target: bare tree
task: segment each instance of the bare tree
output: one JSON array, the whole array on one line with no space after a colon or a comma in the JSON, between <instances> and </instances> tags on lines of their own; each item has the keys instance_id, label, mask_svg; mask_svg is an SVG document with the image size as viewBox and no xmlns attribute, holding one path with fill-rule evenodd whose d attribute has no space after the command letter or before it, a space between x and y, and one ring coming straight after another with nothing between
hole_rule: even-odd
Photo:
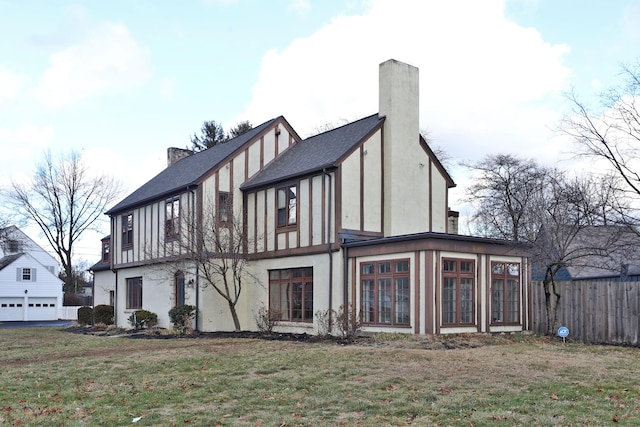
<instances>
[{"instance_id":1,"label":"bare tree","mask_svg":"<svg viewBox=\"0 0 640 427\"><path fill-rule=\"evenodd\" d=\"M534 161L522 159L512 155L502 154L488 156L479 162L463 164L477 174L472 185L467 190L466 200L474 206L475 210L471 220L472 225L477 234L487 237L519 241L534 241L539 230L539 225L532 216L537 198L543 188L546 180L551 171L539 165Z\"/></svg>"},{"instance_id":2,"label":"bare tree","mask_svg":"<svg viewBox=\"0 0 640 427\"><path fill-rule=\"evenodd\" d=\"M235 330L240 332L241 326L236 307L244 286L247 282L260 283L249 271L247 262L247 249L251 243L245 231L242 217L239 212L234 213L230 197L223 205L215 208L213 203L205 203L202 211L195 214L188 212L183 214L181 224L182 229L180 238L176 242L177 246L173 248L176 255L166 261L166 269L188 272L195 268L199 284L201 288L211 287L221 297L226 301L233 321Z\"/></svg>"},{"instance_id":3,"label":"bare tree","mask_svg":"<svg viewBox=\"0 0 640 427\"><path fill-rule=\"evenodd\" d=\"M556 280L558 274L562 269L571 267L610 268L619 257L630 249L629 239L623 237L628 231L626 227L619 226L619 192L613 178L592 176L572 178L557 169L542 167L532 160L525 160L509 155L495 155L470 166L480 173L475 183L467 189L467 199L475 204L476 212L472 218L477 221L476 228L482 236L509 240L526 243L530 249L536 274L541 280L546 299L547 319L547 333L551 334L555 331L560 295Z\"/></svg>"},{"instance_id":4,"label":"bare tree","mask_svg":"<svg viewBox=\"0 0 640 427\"><path fill-rule=\"evenodd\" d=\"M97 229L96 223L108 205L114 201L120 192L119 185L111 178L105 175L92 176L78 153L74 152L61 156L58 160L54 160L50 152L46 152L43 161L38 164L34 176L26 183L13 182L8 195L10 202L16 213L20 214L37 224L61 262L68 287L72 287L73 269L72 258L75 244L85 231Z\"/></svg>"},{"instance_id":5,"label":"bare tree","mask_svg":"<svg viewBox=\"0 0 640 427\"><path fill-rule=\"evenodd\" d=\"M580 100L574 91L569 92L566 97L572 107L572 111L561 122L558 131L573 138L578 147L578 154L595 159L603 159L609 164L624 183L627 191L636 198L640 195L640 61L632 67L622 66L622 75L624 80L622 84L600 95L600 105L592 107Z\"/></svg>"},{"instance_id":6,"label":"bare tree","mask_svg":"<svg viewBox=\"0 0 640 427\"><path fill-rule=\"evenodd\" d=\"M443 166L448 172L451 166L453 159L449 152L446 151L441 145L437 144L435 140L431 134L431 130L425 128L421 128L419 132L422 137Z\"/></svg>"}]
</instances>

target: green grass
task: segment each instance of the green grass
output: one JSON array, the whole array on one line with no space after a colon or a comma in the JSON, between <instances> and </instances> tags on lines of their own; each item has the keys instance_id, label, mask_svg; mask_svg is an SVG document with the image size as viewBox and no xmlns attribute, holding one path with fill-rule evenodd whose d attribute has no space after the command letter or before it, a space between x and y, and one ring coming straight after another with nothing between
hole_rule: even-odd
<instances>
[{"instance_id":1,"label":"green grass","mask_svg":"<svg viewBox=\"0 0 640 427\"><path fill-rule=\"evenodd\" d=\"M640 353L638 349L570 344L534 337L512 339L501 337L483 338L477 347L447 350L413 346L407 340L395 340L385 345L340 345L329 342L303 343L234 339L178 339L140 340L87 336L46 329L0 330L0 425L43 426L129 425L146 426L230 426L441 425L445 426L580 425L640 425Z\"/></svg>"}]
</instances>

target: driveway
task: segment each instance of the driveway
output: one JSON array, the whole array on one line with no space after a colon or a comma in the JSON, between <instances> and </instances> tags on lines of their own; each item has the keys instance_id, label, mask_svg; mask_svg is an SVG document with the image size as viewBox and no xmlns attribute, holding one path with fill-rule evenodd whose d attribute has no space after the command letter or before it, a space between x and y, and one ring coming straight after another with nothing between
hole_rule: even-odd
<instances>
[{"instance_id":1,"label":"driveway","mask_svg":"<svg viewBox=\"0 0 640 427\"><path fill-rule=\"evenodd\" d=\"M62 328L76 324L76 321L70 320L57 320L55 321L8 321L0 322L0 329L19 328L43 328L47 327Z\"/></svg>"}]
</instances>

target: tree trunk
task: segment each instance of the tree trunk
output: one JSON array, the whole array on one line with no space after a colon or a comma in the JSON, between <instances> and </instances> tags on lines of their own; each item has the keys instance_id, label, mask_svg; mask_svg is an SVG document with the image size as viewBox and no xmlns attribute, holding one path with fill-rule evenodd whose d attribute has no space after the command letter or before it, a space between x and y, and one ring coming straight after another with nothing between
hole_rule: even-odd
<instances>
[{"instance_id":1,"label":"tree trunk","mask_svg":"<svg viewBox=\"0 0 640 427\"><path fill-rule=\"evenodd\" d=\"M554 278L552 277L546 277L543 282L545 297L547 316L547 335L554 335L555 333L557 321L557 311L560 299L560 295L557 290Z\"/></svg>"},{"instance_id":2,"label":"tree trunk","mask_svg":"<svg viewBox=\"0 0 640 427\"><path fill-rule=\"evenodd\" d=\"M236 311L235 304L230 301L228 302L231 314L234 322L235 330L236 332L240 332L241 328L238 316Z\"/></svg>"}]
</instances>

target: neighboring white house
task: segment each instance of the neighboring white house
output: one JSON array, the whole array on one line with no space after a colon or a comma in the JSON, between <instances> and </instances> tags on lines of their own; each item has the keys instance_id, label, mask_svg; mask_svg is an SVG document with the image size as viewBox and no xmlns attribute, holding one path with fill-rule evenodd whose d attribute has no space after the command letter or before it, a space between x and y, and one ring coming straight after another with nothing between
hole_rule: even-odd
<instances>
[{"instance_id":1,"label":"neighboring white house","mask_svg":"<svg viewBox=\"0 0 640 427\"><path fill-rule=\"evenodd\" d=\"M158 314L160 326L169 327L168 310L184 302L198 306L197 328L202 331L232 330L234 326L226 302L210 287L201 287L201 271L175 265L175 271L166 271L185 249L175 243L193 241L185 224L197 224L205 212L216 212L219 229L232 231L227 218L239 215L250 242L245 254L254 283L245 283L237 307L242 329L256 330L256 313L264 306L280 313L277 331L316 333L321 325L315 314L349 305L361 318L364 330L425 334L530 330L530 267L527 253L512 242L456 235L455 213L449 209L448 190L455 184L419 132L418 107L418 68L393 60L380 64L379 112L303 141L283 116L272 119L229 141L170 162L167 168L106 212L111 218L109 275L104 276L115 283L114 300L117 325L126 326L129 315L142 308Z\"/></svg>"},{"instance_id":2,"label":"neighboring white house","mask_svg":"<svg viewBox=\"0 0 640 427\"><path fill-rule=\"evenodd\" d=\"M0 245L0 321L57 320L60 316L63 300L63 282L58 277L58 264L54 258L16 227L12 226L1 230L5 237Z\"/></svg>"}]
</instances>

